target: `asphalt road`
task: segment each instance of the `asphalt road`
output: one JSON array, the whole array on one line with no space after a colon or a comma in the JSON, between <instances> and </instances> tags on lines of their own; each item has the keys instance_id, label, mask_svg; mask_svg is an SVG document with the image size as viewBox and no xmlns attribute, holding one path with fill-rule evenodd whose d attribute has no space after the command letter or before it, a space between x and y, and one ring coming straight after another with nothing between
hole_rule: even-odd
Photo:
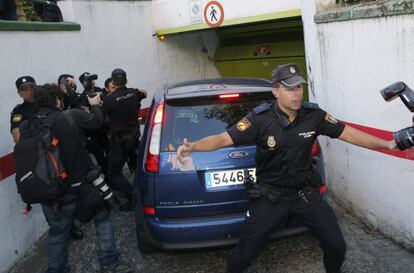
<instances>
[{"instance_id":1,"label":"asphalt road","mask_svg":"<svg viewBox=\"0 0 414 273\"><path fill-rule=\"evenodd\" d=\"M231 247L188 251L161 252L147 256L143 256L137 251L133 217L132 213L120 212L116 210L113 214L116 230L116 236L121 254L121 263L129 265L135 272L156 273L166 272L193 273L208 273L225 272L226 259ZM407 251L395 244L378 233L369 229L331 200L330 202L334 207L340 222L348 247L346 262L347 272L362 273L414 273L414 254ZM271 241L260 255L246 272L251 273L255 272L260 273L268 272L281 273L323 273L322 254L317 241L309 233L305 233L284 239ZM70 262L73 273L80 273L99 272L99 267L97 262L95 236L93 225L92 223L83 227L85 238L81 241L72 241L70 245ZM46 254L46 235L14 266L10 273L40 273L44 271L47 259Z\"/></svg>"}]
</instances>

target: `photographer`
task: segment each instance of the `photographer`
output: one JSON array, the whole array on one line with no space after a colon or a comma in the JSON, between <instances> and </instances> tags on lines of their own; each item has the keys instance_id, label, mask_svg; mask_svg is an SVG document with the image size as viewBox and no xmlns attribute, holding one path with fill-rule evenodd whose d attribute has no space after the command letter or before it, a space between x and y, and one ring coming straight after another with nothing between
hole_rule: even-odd
<instances>
[{"instance_id":1,"label":"photographer","mask_svg":"<svg viewBox=\"0 0 414 273\"><path fill-rule=\"evenodd\" d=\"M90 130L86 130L86 146L89 153L93 154L97 162L102 168L104 174L107 175L107 157L109 142L107 138L106 129L104 128L100 128L98 129ZM80 96L80 102L81 106L90 110L90 106L88 98L99 96L101 100L106 96L107 93L105 89L102 89L95 86L95 80L99 77L95 74L92 74L88 72L85 72L80 75L79 80L84 88L84 90Z\"/></svg>"},{"instance_id":2,"label":"photographer","mask_svg":"<svg viewBox=\"0 0 414 273\"><path fill-rule=\"evenodd\" d=\"M68 239L71 225L73 221L77 207L81 203L78 198L92 181L86 177L97 170L91 163L88 153L81 143L78 129L92 129L101 128L103 121L102 112L98 106L100 102L99 96L88 100L91 106L92 115L77 109L72 109L62 112L63 102L63 96L57 85L48 84L37 87L34 93L34 101L39 108L38 115L50 120L54 134L57 139L63 165L67 173L67 182L70 186L64 194L56 201L41 203L44 214L51 226L49 231L48 246L48 266L47 273L60 272L69 272L68 257ZM119 272L131 272L118 266L119 260L115 242L113 226L110 212L104 207L95 208L94 222L99 246L98 258L102 273Z\"/></svg>"},{"instance_id":3,"label":"photographer","mask_svg":"<svg viewBox=\"0 0 414 273\"><path fill-rule=\"evenodd\" d=\"M77 87L76 82L73 75L68 74L63 74L58 77L58 83L59 87L63 93L64 95L64 100L63 98L64 105L64 109L73 108L80 108L81 106L79 95L76 91Z\"/></svg>"},{"instance_id":4,"label":"photographer","mask_svg":"<svg viewBox=\"0 0 414 273\"><path fill-rule=\"evenodd\" d=\"M80 96L80 101L82 106L88 107L90 106L87 99L88 96L93 96L97 94L103 99L107 94L106 90L98 87L96 87L96 82L95 82L98 78L97 74L92 74L88 72L84 72L79 76L79 80L82 85L84 89Z\"/></svg>"},{"instance_id":5,"label":"photographer","mask_svg":"<svg viewBox=\"0 0 414 273\"><path fill-rule=\"evenodd\" d=\"M388 86L380 91L380 92L383 97L385 101L391 101L398 97L399 97L410 112L414 112L414 91L409 88L408 85L403 82L397 82ZM393 137L396 143L397 147L401 150L405 150L414 147L414 117L412 118L413 126L405 128L393 133Z\"/></svg>"},{"instance_id":6,"label":"photographer","mask_svg":"<svg viewBox=\"0 0 414 273\"><path fill-rule=\"evenodd\" d=\"M36 87L36 83L34 78L30 76L21 76L16 81L16 85L18 92L19 96L23 97L23 103L16 106L12 111L10 120L11 124L11 131L14 142L17 143L20 137L20 131L19 127L24 121L29 119L33 117L36 113L35 106L33 102L33 92ZM82 230L77 226L73 223L71 230L71 237L74 239L82 239L84 235Z\"/></svg>"}]
</instances>

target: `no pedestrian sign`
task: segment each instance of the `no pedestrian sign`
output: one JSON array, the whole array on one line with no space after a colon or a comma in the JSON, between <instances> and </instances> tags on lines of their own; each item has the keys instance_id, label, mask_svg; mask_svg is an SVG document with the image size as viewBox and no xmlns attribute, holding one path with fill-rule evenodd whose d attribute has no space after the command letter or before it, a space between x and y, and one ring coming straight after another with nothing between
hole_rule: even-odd
<instances>
[{"instance_id":1,"label":"no pedestrian sign","mask_svg":"<svg viewBox=\"0 0 414 273\"><path fill-rule=\"evenodd\" d=\"M211 1L206 4L204 11L204 18L206 23L211 27L217 27L221 25L224 19L224 9L222 5L217 1Z\"/></svg>"}]
</instances>

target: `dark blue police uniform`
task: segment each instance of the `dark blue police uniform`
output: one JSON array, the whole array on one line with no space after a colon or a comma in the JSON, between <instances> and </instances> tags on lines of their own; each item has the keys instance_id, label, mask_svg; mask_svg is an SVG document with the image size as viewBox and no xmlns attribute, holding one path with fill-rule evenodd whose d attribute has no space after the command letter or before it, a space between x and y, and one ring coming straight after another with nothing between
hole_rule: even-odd
<instances>
[{"instance_id":1,"label":"dark blue police uniform","mask_svg":"<svg viewBox=\"0 0 414 273\"><path fill-rule=\"evenodd\" d=\"M36 113L35 107L33 103L25 102L22 103L17 105L16 105L12 111L10 117L10 131L11 131L15 128L19 128L20 124L24 121L29 119L35 115Z\"/></svg>"},{"instance_id":2,"label":"dark blue police uniform","mask_svg":"<svg viewBox=\"0 0 414 273\"><path fill-rule=\"evenodd\" d=\"M320 108L316 104L304 103L293 122L289 122L288 116L280 110L277 103L263 104L256 108L236 124L227 130L235 145L256 144L256 164L257 186L262 194L259 198L251 199L239 243L230 256L228 263L228 272L241 272L265 245L275 227L284 219L292 215L297 216L319 240L324 253L324 263L327 273L339 273L344 257L346 248L344 239L333 210L327 202L321 198L318 188L310 186L309 178L313 171L312 167L311 148L318 135L326 135L332 138L338 138L346 127Z\"/></svg>"},{"instance_id":3,"label":"dark blue police uniform","mask_svg":"<svg viewBox=\"0 0 414 273\"><path fill-rule=\"evenodd\" d=\"M140 101L147 96L137 89L128 88L124 86L119 88L114 92L105 97L104 102L102 107L104 115L108 116L111 140L108 158L108 176L109 180L117 190L125 194L132 201L132 187L123 174L122 169L126 162L135 170L137 162L137 151L139 144L140 129L139 131L138 114L141 105Z\"/></svg>"},{"instance_id":4,"label":"dark blue police uniform","mask_svg":"<svg viewBox=\"0 0 414 273\"><path fill-rule=\"evenodd\" d=\"M30 102L24 101L24 102L15 106L11 113L10 118L10 132L12 132L14 128L19 128L20 124L24 121L28 119L29 119L35 115L36 111L34 104ZM22 91L25 86L30 85L33 87L36 85L35 79L33 77L29 76L22 76L17 79L15 83L18 92Z\"/></svg>"}]
</instances>

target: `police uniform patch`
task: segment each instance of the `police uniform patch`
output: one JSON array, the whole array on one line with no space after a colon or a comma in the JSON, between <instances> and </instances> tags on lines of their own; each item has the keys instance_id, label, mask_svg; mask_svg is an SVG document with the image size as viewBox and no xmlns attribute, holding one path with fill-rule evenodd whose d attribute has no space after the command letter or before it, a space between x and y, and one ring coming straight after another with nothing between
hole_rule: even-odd
<instances>
[{"instance_id":1,"label":"police uniform patch","mask_svg":"<svg viewBox=\"0 0 414 273\"><path fill-rule=\"evenodd\" d=\"M14 123L18 123L21 122L22 118L22 115L20 114L16 114L12 116L12 120Z\"/></svg>"},{"instance_id":2,"label":"police uniform patch","mask_svg":"<svg viewBox=\"0 0 414 273\"><path fill-rule=\"evenodd\" d=\"M274 149L274 148L276 145L276 141L274 137L275 136L269 136L267 142L267 144L270 149Z\"/></svg>"},{"instance_id":3,"label":"police uniform patch","mask_svg":"<svg viewBox=\"0 0 414 273\"><path fill-rule=\"evenodd\" d=\"M333 124L337 124L338 122L338 120L328 113L326 113L325 120Z\"/></svg>"},{"instance_id":4,"label":"police uniform patch","mask_svg":"<svg viewBox=\"0 0 414 273\"><path fill-rule=\"evenodd\" d=\"M238 131L242 132L246 130L251 126L251 122L246 118L244 118L238 122L236 127Z\"/></svg>"}]
</instances>

